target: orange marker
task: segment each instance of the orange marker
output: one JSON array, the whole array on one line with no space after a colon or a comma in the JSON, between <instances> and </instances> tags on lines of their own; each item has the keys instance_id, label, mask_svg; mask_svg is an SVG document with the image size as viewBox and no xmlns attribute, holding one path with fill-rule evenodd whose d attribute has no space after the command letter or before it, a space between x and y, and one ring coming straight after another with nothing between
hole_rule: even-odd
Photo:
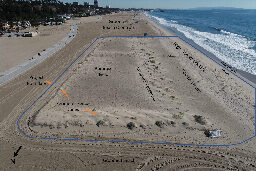
<instances>
[{"instance_id":1,"label":"orange marker","mask_svg":"<svg viewBox=\"0 0 256 171\"><path fill-rule=\"evenodd\" d=\"M50 85L51 84L52 84L50 81L44 81Z\"/></svg>"},{"instance_id":2,"label":"orange marker","mask_svg":"<svg viewBox=\"0 0 256 171\"><path fill-rule=\"evenodd\" d=\"M89 110L82 108L82 109L91 113L96 114L96 112L93 112Z\"/></svg>"},{"instance_id":3,"label":"orange marker","mask_svg":"<svg viewBox=\"0 0 256 171\"><path fill-rule=\"evenodd\" d=\"M69 97L66 92L66 91L62 89L62 91L67 97L69 100Z\"/></svg>"}]
</instances>

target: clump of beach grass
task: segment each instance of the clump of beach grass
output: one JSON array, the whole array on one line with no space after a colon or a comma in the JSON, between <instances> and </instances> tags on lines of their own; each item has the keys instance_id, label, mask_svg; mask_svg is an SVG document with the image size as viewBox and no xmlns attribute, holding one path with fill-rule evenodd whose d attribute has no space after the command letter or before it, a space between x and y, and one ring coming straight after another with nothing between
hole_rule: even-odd
<instances>
[{"instance_id":1,"label":"clump of beach grass","mask_svg":"<svg viewBox=\"0 0 256 171\"><path fill-rule=\"evenodd\" d=\"M177 99L179 98L175 96L170 96L170 97L172 100Z\"/></svg>"},{"instance_id":2,"label":"clump of beach grass","mask_svg":"<svg viewBox=\"0 0 256 171\"><path fill-rule=\"evenodd\" d=\"M190 125L186 122L182 122L182 125L186 126L186 127Z\"/></svg>"},{"instance_id":3,"label":"clump of beach grass","mask_svg":"<svg viewBox=\"0 0 256 171\"><path fill-rule=\"evenodd\" d=\"M99 127L104 125L104 121L103 120L100 120L95 124Z\"/></svg>"},{"instance_id":4,"label":"clump of beach grass","mask_svg":"<svg viewBox=\"0 0 256 171\"><path fill-rule=\"evenodd\" d=\"M156 120L155 125L161 128L164 126L164 122L162 121L157 121Z\"/></svg>"},{"instance_id":5,"label":"clump of beach grass","mask_svg":"<svg viewBox=\"0 0 256 171\"><path fill-rule=\"evenodd\" d=\"M135 123L131 122L130 121L127 125L127 128L131 130L134 128L135 128Z\"/></svg>"},{"instance_id":6,"label":"clump of beach grass","mask_svg":"<svg viewBox=\"0 0 256 171\"><path fill-rule=\"evenodd\" d=\"M140 126L142 129L146 129L146 126L142 124L140 124Z\"/></svg>"},{"instance_id":7,"label":"clump of beach grass","mask_svg":"<svg viewBox=\"0 0 256 171\"><path fill-rule=\"evenodd\" d=\"M155 63L155 60L150 60L151 63Z\"/></svg>"},{"instance_id":8,"label":"clump of beach grass","mask_svg":"<svg viewBox=\"0 0 256 171\"><path fill-rule=\"evenodd\" d=\"M170 92L172 90L169 88L165 88L166 93L167 92Z\"/></svg>"},{"instance_id":9,"label":"clump of beach grass","mask_svg":"<svg viewBox=\"0 0 256 171\"><path fill-rule=\"evenodd\" d=\"M177 124L173 121L169 121L166 123L170 126L171 126L175 127L176 125Z\"/></svg>"},{"instance_id":10,"label":"clump of beach grass","mask_svg":"<svg viewBox=\"0 0 256 171\"><path fill-rule=\"evenodd\" d=\"M173 118L178 119L182 119L184 116L184 112L179 112L179 114L175 114L174 113Z\"/></svg>"},{"instance_id":11,"label":"clump of beach grass","mask_svg":"<svg viewBox=\"0 0 256 171\"><path fill-rule=\"evenodd\" d=\"M206 123L206 119L203 117L199 115L195 115L193 116L196 122L202 125L205 125Z\"/></svg>"}]
</instances>

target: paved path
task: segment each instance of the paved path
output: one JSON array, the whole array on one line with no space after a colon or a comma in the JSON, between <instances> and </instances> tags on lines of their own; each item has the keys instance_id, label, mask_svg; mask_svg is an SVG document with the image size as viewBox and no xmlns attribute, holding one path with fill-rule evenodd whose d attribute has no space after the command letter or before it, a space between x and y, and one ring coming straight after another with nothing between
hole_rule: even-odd
<instances>
[{"instance_id":1,"label":"paved path","mask_svg":"<svg viewBox=\"0 0 256 171\"><path fill-rule=\"evenodd\" d=\"M67 35L67 36L60 41L54 45L46 49L45 51L41 52L40 53L40 57L38 54L32 57L32 60L27 61L6 71L1 73L0 74L0 85L1 85L14 78L28 70L38 64L45 60L47 58L51 56L64 47L70 42L72 41L75 36L76 36L78 31L78 27L77 26L78 22L76 22L71 25L71 27L70 31ZM99 16L96 20L97 21L101 21L103 17ZM89 22L87 21L82 21L85 22Z\"/></svg>"}]
</instances>

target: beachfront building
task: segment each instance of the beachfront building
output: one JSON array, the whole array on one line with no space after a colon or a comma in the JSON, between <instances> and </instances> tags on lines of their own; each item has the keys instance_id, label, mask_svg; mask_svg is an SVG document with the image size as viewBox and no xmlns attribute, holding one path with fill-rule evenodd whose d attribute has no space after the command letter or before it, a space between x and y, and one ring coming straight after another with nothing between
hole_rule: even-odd
<instances>
[{"instance_id":1,"label":"beachfront building","mask_svg":"<svg viewBox=\"0 0 256 171\"><path fill-rule=\"evenodd\" d=\"M98 5L98 0L94 0L94 5L97 9Z\"/></svg>"},{"instance_id":2,"label":"beachfront building","mask_svg":"<svg viewBox=\"0 0 256 171\"><path fill-rule=\"evenodd\" d=\"M75 6L78 6L80 4L77 2L73 2L74 7Z\"/></svg>"},{"instance_id":3,"label":"beachfront building","mask_svg":"<svg viewBox=\"0 0 256 171\"><path fill-rule=\"evenodd\" d=\"M90 4L89 2L84 2L84 6L88 7Z\"/></svg>"}]
</instances>

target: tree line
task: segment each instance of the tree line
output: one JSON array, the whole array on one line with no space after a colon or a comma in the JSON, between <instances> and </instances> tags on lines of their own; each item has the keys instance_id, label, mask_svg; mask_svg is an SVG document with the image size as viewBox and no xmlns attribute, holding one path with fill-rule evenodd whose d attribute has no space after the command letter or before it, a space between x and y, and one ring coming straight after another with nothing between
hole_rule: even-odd
<instances>
[{"instance_id":1,"label":"tree line","mask_svg":"<svg viewBox=\"0 0 256 171\"><path fill-rule=\"evenodd\" d=\"M84 8L83 6L73 6L73 5L69 3L65 3L55 0L38 0L34 1L30 0L29 1L19 0L0 0L0 23L19 21L28 21L28 20L33 22L45 20L45 19L54 17L58 14L75 13L81 12Z\"/></svg>"}]
</instances>

